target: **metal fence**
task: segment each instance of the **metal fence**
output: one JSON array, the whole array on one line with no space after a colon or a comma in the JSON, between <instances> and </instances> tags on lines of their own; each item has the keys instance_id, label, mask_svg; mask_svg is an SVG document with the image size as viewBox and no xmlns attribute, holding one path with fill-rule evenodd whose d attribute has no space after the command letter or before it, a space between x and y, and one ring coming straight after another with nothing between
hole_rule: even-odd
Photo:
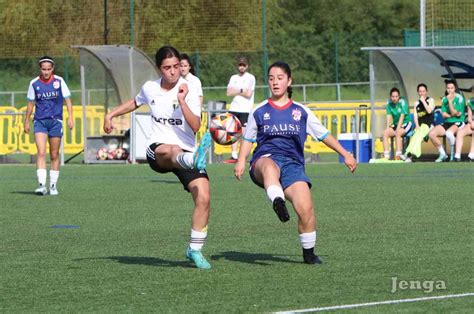
<instances>
[{"instance_id":1,"label":"metal fence","mask_svg":"<svg viewBox=\"0 0 474 314\"><path fill-rule=\"evenodd\" d=\"M324 101L346 101L350 100L359 101L366 101L369 97L369 82L352 82L348 83L334 83L312 84L297 84L293 85L294 99L304 103ZM22 106L26 104L26 91L0 91L0 106L8 105L14 107ZM206 102L212 99L226 99L226 86L214 86L210 87L203 87ZM104 102L104 89L86 89L87 104L99 104ZM255 92L255 97L256 101L265 99L265 94L268 87L265 85L257 85ZM81 90L71 90L73 103L80 104ZM109 90L110 94L115 91Z\"/></svg>"}]
</instances>

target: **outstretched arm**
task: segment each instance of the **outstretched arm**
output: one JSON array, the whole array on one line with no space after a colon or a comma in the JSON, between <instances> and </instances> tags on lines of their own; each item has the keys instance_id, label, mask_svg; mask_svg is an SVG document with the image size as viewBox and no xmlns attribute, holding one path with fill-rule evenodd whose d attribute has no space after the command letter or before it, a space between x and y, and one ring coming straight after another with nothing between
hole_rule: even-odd
<instances>
[{"instance_id":1,"label":"outstretched arm","mask_svg":"<svg viewBox=\"0 0 474 314\"><path fill-rule=\"evenodd\" d=\"M345 165L348 167L351 172L355 171L357 167L357 163L353 156L346 151L341 145L332 135L328 135L322 142L330 148L334 150L344 158Z\"/></svg>"},{"instance_id":2,"label":"outstretched arm","mask_svg":"<svg viewBox=\"0 0 474 314\"><path fill-rule=\"evenodd\" d=\"M120 116L133 111L137 109L138 107L134 99L132 99L128 101L115 108L105 116L103 130L104 128L105 133L110 134L113 129L112 119L115 117Z\"/></svg>"}]
</instances>

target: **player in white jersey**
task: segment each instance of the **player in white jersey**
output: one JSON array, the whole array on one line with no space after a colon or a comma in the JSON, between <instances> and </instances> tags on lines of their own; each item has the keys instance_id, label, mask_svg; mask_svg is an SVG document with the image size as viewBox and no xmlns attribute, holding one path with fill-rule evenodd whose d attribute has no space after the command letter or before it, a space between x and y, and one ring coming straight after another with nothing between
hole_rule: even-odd
<instances>
[{"instance_id":1,"label":"player in white jersey","mask_svg":"<svg viewBox=\"0 0 474 314\"><path fill-rule=\"evenodd\" d=\"M196 75L195 77L194 67L190 60L190 57L186 54L181 54L180 68L181 76L185 79L195 88L200 100L201 108L202 110L203 100L203 95L202 84L200 80Z\"/></svg>"},{"instance_id":2,"label":"player in white jersey","mask_svg":"<svg viewBox=\"0 0 474 314\"><path fill-rule=\"evenodd\" d=\"M34 120L34 127L35 141L38 153L36 165L37 167L37 175L39 186L34 192L38 195L44 195L47 193L46 182L47 178L46 161L46 154L47 142L49 142L51 164L49 173L50 175L50 187L49 191L50 195L58 195L57 185L60 164L59 157L59 150L63 133L63 103L66 102L68 114L67 124L70 129L74 128L74 123L72 109L72 103L70 99L71 94L63 78L54 74L54 60L48 56L44 56L39 59L40 75L31 81L29 87L27 95L28 102L24 125L24 131L27 135L30 130L30 117L35 107Z\"/></svg>"},{"instance_id":3,"label":"player in white jersey","mask_svg":"<svg viewBox=\"0 0 474 314\"><path fill-rule=\"evenodd\" d=\"M192 261L198 268L210 270L211 266L201 253L202 248L207 237L207 230L210 208L210 195L209 180L205 170L206 164L206 153L211 144L210 134L206 132L198 148L195 150L195 133L199 130L201 123L200 115L201 109L198 96L194 89L188 87L188 83L180 75L180 54L176 49L170 46L162 46L156 53L156 66L161 76L159 80L146 82L137 96L117 107L105 116L104 125L104 132L109 133L113 130L112 118L134 111L143 104L149 105L151 112L151 127L147 151L147 159L151 168L160 173L173 172L179 179L187 191L191 193L194 203L190 244L186 251L186 257Z\"/></svg>"},{"instance_id":4,"label":"player in white jersey","mask_svg":"<svg viewBox=\"0 0 474 314\"><path fill-rule=\"evenodd\" d=\"M314 252L316 241L316 222L310 189L311 182L305 173L304 154L304 143L308 134L321 141L344 157L344 162L351 172L355 171L357 165L355 159L338 142L321 123L317 117L304 105L294 102L291 98L291 88L292 80L290 67L285 62L276 62L270 66L268 74L271 98L261 103L250 113L247 128L240 149L238 160L235 166L234 171L236 178L240 180L245 169L246 159L251 150L253 141L257 143L250 165L250 176L255 184L265 189L268 197L272 202L274 210L281 221L285 222L290 219L285 202L285 198L291 202L298 217L298 229L300 242L303 249L303 259L306 264L320 264L321 260Z\"/></svg>"},{"instance_id":5,"label":"player in white jersey","mask_svg":"<svg viewBox=\"0 0 474 314\"><path fill-rule=\"evenodd\" d=\"M247 124L249 113L254 105L254 93L256 81L254 75L248 73L249 63L246 57L241 56L237 60L237 68L239 73L232 76L229 81L227 88L227 96L234 96L230 105L229 112L238 118L242 125L242 131L245 132L245 128ZM238 153L238 142L232 144L232 154L230 159L223 161L226 163L234 163L237 161Z\"/></svg>"}]
</instances>

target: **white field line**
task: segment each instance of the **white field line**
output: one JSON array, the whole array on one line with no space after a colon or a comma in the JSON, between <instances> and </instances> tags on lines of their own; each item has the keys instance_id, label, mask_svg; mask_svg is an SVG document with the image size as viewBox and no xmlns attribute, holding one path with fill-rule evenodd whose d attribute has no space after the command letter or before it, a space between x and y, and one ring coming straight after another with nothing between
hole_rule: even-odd
<instances>
[{"instance_id":1,"label":"white field line","mask_svg":"<svg viewBox=\"0 0 474 314\"><path fill-rule=\"evenodd\" d=\"M373 306L379 305L394 304L414 302L444 299L465 297L474 296L474 293L463 293L461 294L457 294L437 296L406 299L391 300L374 302L363 303L355 304L341 305L322 307L310 308L306 309L282 311L273 313L277 314L299 313L312 312L316 312L334 310L355 308Z\"/></svg>"}]
</instances>

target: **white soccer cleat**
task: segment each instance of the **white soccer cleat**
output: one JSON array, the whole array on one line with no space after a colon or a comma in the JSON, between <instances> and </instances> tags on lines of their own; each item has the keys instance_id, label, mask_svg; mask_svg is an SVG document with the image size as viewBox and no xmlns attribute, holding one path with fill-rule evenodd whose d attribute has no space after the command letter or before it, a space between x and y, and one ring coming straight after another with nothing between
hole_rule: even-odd
<instances>
[{"instance_id":1,"label":"white soccer cleat","mask_svg":"<svg viewBox=\"0 0 474 314\"><path fill-rule=\"evenodd\" d=\"M35 194L38 195L46 195L47 193L47 188L44 186L40 186L35 190Z\"/></svg>"},{"instance_id":2,"label":"white soccer cleat","mask_svg":"<svg viewBox=\"0 0 474 314\"><path fill-rule=\"evenodd\" d=\"M59 194L57 189L56 186L51 186L50 189L49 194L52 195L57 195Z\"/></svg>"}]
</instances>

